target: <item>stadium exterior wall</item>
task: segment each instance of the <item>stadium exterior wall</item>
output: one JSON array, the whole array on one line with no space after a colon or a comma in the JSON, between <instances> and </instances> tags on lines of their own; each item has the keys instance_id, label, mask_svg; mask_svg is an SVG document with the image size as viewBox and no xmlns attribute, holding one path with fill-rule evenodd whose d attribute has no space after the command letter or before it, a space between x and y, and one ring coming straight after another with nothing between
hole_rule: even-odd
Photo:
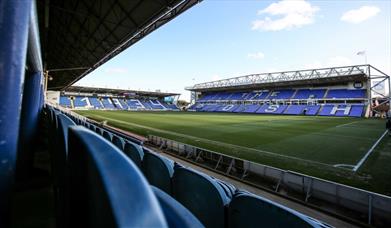
<instances>
[{"instance_id":1,"label":"stadium exterior wall","mask_svg":"<svg viewBox=\"0 0 391 228\"><path fill-rule=\"evenodd\" d=\"M257 176L262 179L266 179L272 182L275 188L270 190L280 194L279 192L284 192L288 198L293 198L300 201L305 204L313 205L322 209L322 210L342 216L371 225L384 226L391 226L391 197L329 181L307 175L260 164L211 151L178 142L157 136L149 135L149 142L153 145L186 159L208 168L212 166L215 171L224 172L225 175L241 179L243 181L248 182L247 175ZM216 169L223 165L224 162L227 168L223 171ZM256 182L255 185L260 185ZM237 171L235 174L233 170ZM344 212L349 211L349 213Z\"/></svg>"}]
</instances>

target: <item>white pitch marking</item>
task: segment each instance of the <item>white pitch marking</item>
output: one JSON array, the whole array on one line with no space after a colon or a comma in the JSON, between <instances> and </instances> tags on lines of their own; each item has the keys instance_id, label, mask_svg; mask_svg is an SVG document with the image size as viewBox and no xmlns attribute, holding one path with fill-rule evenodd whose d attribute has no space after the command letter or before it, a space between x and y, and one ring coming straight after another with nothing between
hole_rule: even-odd
<instances>
[{"instance_id":1,"label":"white pitch marking","mask_svg":"<svg viewBox=\"0 0 391 228\"><path fill-rule=\"evenodd\" d=\"M165 133L167 134L176 135L182 137L189 138L197 140L204 141L214 144L227 145L225 146L240 148L244 149L263 153L279 157L288 158L294 160L302 161L310 163L323 165L328 166L332 166L332 165L324 163L311 160L308 160L300 158L284 155L275 153L268 151L255 149L237 145L212 140L188 135L175 132L168 131L151 127L146 126L138 124L132 123L127 122L119 120L106 117L104 117L105 119L113 121L122 123L126 125L134 126L159 132ZM100 117L102 116L98 116L96 117Z\"/></svg>"},{"instance_id":2,"label":"white pitch marking","mask_svg":"<svg viewBox=\"0 0 391 228\"><path fill-rule=\"evenodd\" d=\"M336 126L337 128L349 125L355 123L360 122L358 121L354 121L349 123L338 125Z\"/></svg>"},{"instance_id":3,"label":"white pitch marking","mask_svg":"<svg viewBox=\"0 0 391 228\"><path fill-rule=\"evenodd\" d=\"M354 166L353 171L356 172L366 160L372 152L374 149L376 147L386 134L387 134L388 130L387 129L373 145L363 157L358 163Z\"/></svg>"}]
</instances>

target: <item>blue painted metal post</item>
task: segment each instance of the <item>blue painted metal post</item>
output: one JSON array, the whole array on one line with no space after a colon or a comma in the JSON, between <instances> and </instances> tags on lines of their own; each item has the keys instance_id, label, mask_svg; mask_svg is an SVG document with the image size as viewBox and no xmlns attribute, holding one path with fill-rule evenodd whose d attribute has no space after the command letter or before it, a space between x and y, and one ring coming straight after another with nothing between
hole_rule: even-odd
<instances>
[{"instance_id":1,"label":"blue painted metal post","mask_svg":"<svg viewBox=\"0 0 391 228\"><path fill-rule=\"evenodd\" d=\"M14 166L17 150L17 142L19 130L20 114L22 96L22 85L24 77L27 47L29 21L30 17L32 1L1 0L0 7L0 32L1 36L0 43L0 227L7 226L9 216L8 207L10 194L10 188L13 180Z\"/></svg>"},{"instance_id":2,"label":"blue painted metal post","mask_svg":"<svg viewBox=\"0 0 391 228\"><path fill-rule=\"evenodd\" d=\"M30 73L25 77L23 95L21 115L20 129L19 134L19 143L16 167L16 174L17 178L28 178L33 166L34 152L36 145L36 136L39 119L40 109L40 96L41 90L40 88L42 79L42 75L41 71L36 73Z\"/></svg>"}]
</instances>

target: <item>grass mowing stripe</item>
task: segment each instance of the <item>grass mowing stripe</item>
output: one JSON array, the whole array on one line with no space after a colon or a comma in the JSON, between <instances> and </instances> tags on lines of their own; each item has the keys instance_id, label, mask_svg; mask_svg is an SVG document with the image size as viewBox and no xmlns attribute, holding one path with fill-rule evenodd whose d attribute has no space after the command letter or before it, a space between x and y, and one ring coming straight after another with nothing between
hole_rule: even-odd
<instances>
[{"instance_id":1,"label":"grass mowing stripe","mask_svg":"<svg viewBox=\"0 0 391 228\"><path fill-rule=\"evenodd\" d=\"M214 144L220 145L224 145L229 147L242 149L249 150L257 152L265 153L271 155L280 157L287 158L300 161L317 164L329 166L333 166L332 165L315 161L311 160L308 160L290 156L275 153L268 151L255 149L227 143L212 140L193 136L188 135L175 132L168 131L160 129L137 124L133 123L131 123L106 117L104 118L112 121L120 123L127 125L134 126L159 132L172 135L183 137L196 140L200 140Z\"/></svg>"},{"instance_id":2,"label":"grass mowing stripe","mask_svg":"<svg viewBox=\"0 0 391 228\"><path fill-rule=\"evenodd\" d=\"M119 122L110 121L110 125L145 136L154 133L159 136L219 152L287 170L291 170L313 176L385 194L391 195L391 155L391 137L384 137L357 172L347 169L315 164L288 158L293 156L305 160L315 161L328 164L356 164L367 152L384 130L384 120L374 119L331 117L294 116L243 114L219 113L156 112L105 111L99 110L82 111L78 109L78 113L96 120L102 121L108 118L123 121ZM175 132L183 135L215 141L213 145L203 140L158 132L146 129L145 126L171 132ZM251 148L257 150L272 151L273 155L229 146L220 143L216 144L216 141ZM143 125L143 128L123 123L123 122ZM338 128L335 126L349 124ZM276 156L277 153L287 157Z\"/></svg>"}]
</instances>

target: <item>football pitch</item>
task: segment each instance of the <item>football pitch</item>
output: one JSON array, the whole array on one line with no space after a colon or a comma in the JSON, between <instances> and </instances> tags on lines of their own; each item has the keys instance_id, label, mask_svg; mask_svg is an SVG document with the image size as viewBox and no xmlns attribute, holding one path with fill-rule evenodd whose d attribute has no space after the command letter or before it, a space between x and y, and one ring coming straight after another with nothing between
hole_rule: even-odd
<instances>
[{"instance_id":1,"label":"football pitch","mask_svg":"<svg viewBox=\"0 0 391 228\"><path fill-rule=\"evenodd\" d=\"M150 135L156 135L203 148L263 164L298 172L390 195L391 191L391 139L386 135L382 138L385 131L385 121L377 119L300 116L263 115L215 113L173 112L141 112L119 111L91 111L77 111L78 113L95 120L100 121L106 120L107 124L131 132L145 136ZM361 161L372 148L372 152L356 172L351 171L354 167L358 168ZM374 147L377 141L378 145Z\"/></svg>"}]
</instances>

